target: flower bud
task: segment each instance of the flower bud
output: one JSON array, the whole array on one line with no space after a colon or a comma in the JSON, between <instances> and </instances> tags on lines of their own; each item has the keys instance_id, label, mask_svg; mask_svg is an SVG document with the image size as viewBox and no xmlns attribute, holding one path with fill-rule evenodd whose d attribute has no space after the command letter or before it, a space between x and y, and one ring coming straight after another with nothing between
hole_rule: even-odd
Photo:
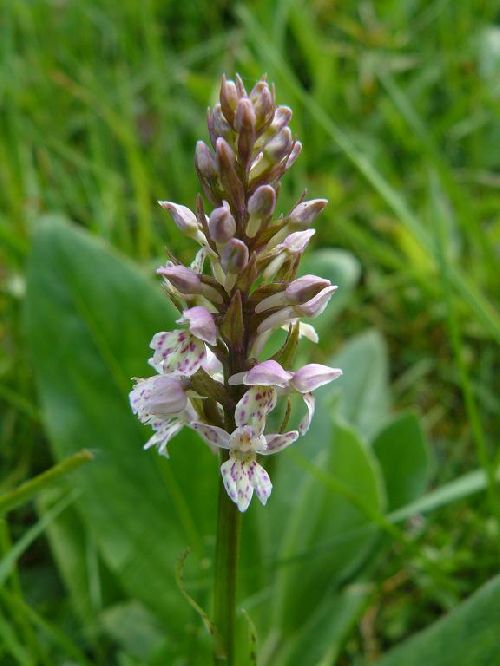
<instances>
[{"instance_id":1,"label":"flower bud","mask_svg":"<svg viewBox=\"0 0 500 666\"><path fill-rule=\"evenodd\" d=\"M284 241L276 246L276 251L284 250L289 253L294 254L299 254L304 252L311 238L315 233L315 229L305 229L307 230L290 233Z\"/></svg>"},{"instance_id":2,"label":"flower bud","mask_svg":"<svg viewBox=\"0 0 500 666\"><path fill-rule=\"evenodd\" d=\"M290 150L292 143L292 136L289 127L285 126L282 130L273 137L266 145L264 149L267 158L275 162L279 162Z\"/></svg>"},{"instance_id":3,"label":"flower bud","mask_svg":"<svg viewBox=\"0 0 500 666\"><path fill-rule=\"evenodd\" d=\"M243 241L233 238L225 246L222 252L221 261L222 266L226 274L236 274L242 271L248 263L249 257L249 250Z\"/></svg>"},{"instance_id":4,"label":"flower bud","mask_svg":"<svg viewBox=\"0 0 500 666\"><path fill-rule=\"evenodd\" d=\"M248 210L251 216L256 217L263 218L271 216L273 214L276 204L276 191L271 185L263 185L256 189L254 193L250 197L248 201Z\"/></svg>"},{"instance_id":5,"label":"flower bud","mask_svg":"<svg viewBox=\"0 0 500 666\"><path fill-rule=\"evenodd\" d=\"M226 191L229 196L231 204L233 204L233 209L239 210L243 208L245 202L245 198L242 184L237 174L236 167L236 159L233 150L227 141L220 137L218 137L216 145L217 162L220 180Z\"/></svg>"},{"instance_id":6,"label":"flower bud","mask_svg":"<svg viewBox=\"0 0 500 666\"><path fill-rule=\"evenodd\" d=\"M166 417L181 412L186 406L187 400L182 383L178 378L164 375L157 375L153 380L151 390L144 398L144 409L152 415L158 417Z\"/></svg>"},{"instance_id":7,"label":"flower bud","mask_svg":"<svg viewBox=\"0 0 500 666\"><path fill-rule=\"evenodd\" d=\"M272 279L284 264L296 255L302 254L305 250L311 238L315 233L315 229L309 229L289 234L283 242L277 244L271 254L272 258L270 262L264 270L263 275L265 279Z\"/></svg>"},{"instance_id":8,"label":"flower bud","mask_svg":"<svg viewBox=\"0 0 500 666\"><path fill-rule=\"evenodd\" d=\"M289 170L300 154L302 150L302 143L296 140L286 162L285 170Z\"/></svg>"},{"instance_id":9,"label":"flower bud","mask_svg":"<svg viewBox=\"0 0 500 666\"><path fill-rule=\"evenodd\" d=\"M208 225L211 239L217 243L226 243L234 237L236 230L236 223L234 218L229 209L229 208L223 206L213 210L210 216Z\"/></svg>"},{"instance_id":10,"label":"flower bud","mask_svg":"<svg viewBox=\"0 0 500 666\"><path fill-rule=\"evenodd\" d=\"M211 141L214 148L216 147L217 138L222 137L226 139L226 140L230 138L232 131L230 126L223 114L222 109L220 104L216 104L213 110L209 110L207 118L207 123Z\"/></svg>"},{"instance_id":11,"label":"flower bud","mask_svg":"<svg viewBox=\"0 0 500 666\"><path fill-rule=\"evenodd\" d=\"M171 283L180 293L189 295L194 294L200 294L202 285L199 275L192 270L181 265L167 265L157 269L157 273L161 275Z\"/></svg>"},{"instance_id":12,"label":"flower bud","mask_svg":"<svg viewBox=\"0 0 500 666\"><path fill-rule=\"evenodd\" d=\"M152 418L164 418L182 412L185 408L187 404L187 399L182 382L179 378L160 374L146 379L139 380L133 389L130 394L130 399L132 410L143 423L150 423Z\"/></svg>"},{"instance_id":13,"label":"flower bud","mask_svg":"<svg viewBox=\"0 0 500 666\"><path fill-rule=\"evenodd\" d=\"M285 290L271 295L265 298L258 303L255 308L255 313L260 313L270 309L283 307L307 302L318 294L322 290L330 286L331 282L313 275L305 275L291 282Z\"/></svg>"},{"instance_id":14,"label":"flower bud","mask_svg":"<svg viewBox=\"0 0 500 666\"><path fill-rule=\"evenodd\" d=\"M337 286L327 286L307 302L295 306L294 309L298 316L315 317L321 314L325 309L333 293L337 290Z\"/></svg>"},{"instance_id":15,"label":"flower bud","mask_svg":"<svg viewBox=\"0 0 500 666\"><path fill-rule=\"evenodd\" d=\"M309 274L298 278L290 283L286 289L285 293L288 299L288 304L300 303L304 303L310 300L325 288L331 285L330 281L313 275Z\"/></svg>"},{"instance_id":16,"label":"flower bud","mask_svg":"<svg viewBox=\"0 0 500 666\"><path fill-rule=\"evenodd\" d=\"M196 337L211 345L215 345L217 341L217 330L212 313L205 306L195 306L184 311L182 317L176 321L180 324L188 323L189 331Z\"/></svg>"},{"instance_id":17,"label":"flower bud","mask_svg":"<svg viewBox=\"0 0 500 666\"><path fill-rule=\"evenodd\" d=\"M273 119L269 129L274 134L279 132L283 128L288 125L292 117L292 110L287 106L277 106Z\"/></svg>"},{"instance_id":18,"label":"flower bud","mask_svg":"<svg viewBox=\"0 0 500 666\"><path fill-rule=\"evenodd\" d=\"M215 283L217 282L208 276L201 276L192 270L181 265L174 265L168 264L157 269L157 273L161 275L177 289L182 294L186 296L201 295L213 302L219 304L223 302L223 298L219 292L211 282Z\"/></svg>"},{"instance_id":19,"label":"flower bud","mask_svg":"<svg viewBox=\"0 0 500 666\"><path fill-rule=\"evenodd\" d=\"M261 129L273 116L274 112L274 101L268 83L262 79L255 85L250 94L250 99L255 110L257 129Z\"/></svg>"},{"instance_id":20,"label":"flower bud","mask_svg":"<svg viewBox=\"0 0 500 666\"><path fill-rule=\"evenodd\" d=\"M325 199L313 199L315 200L306 201L299 203L292 211L289 216L289 223L295 226L308 227L322 211L329 202Z\"/></svg>"},{"instance_id":21,"label":"flower bud","mask_svg":"<svg viewBox=\"0 0 500 666\"><path fill-rule=\"evenodd\" d=\"M195 214L190 209L185 206L166 201L158 201L160 206L169 212L174 222L181 232L189 236L195 236L199 230L198 220Z\"/></svg>"},{"instance_id":22,"label":"flower bud","mask_svg":"<svg viewBox=\"0 0 500 666\"><path fill-rule=\"evenodd\" d=\"M238 102L235 118L235 127L236 131L240 132L244 130L247 131L255 132L256 120L256 116L254 108L251 102L248 98L241 98Z\"/></svg>"},{"instance_id":23,"label":"flower bud","mask_svg":"<svg viewBox=\"0 0 500 666\"><path fill-rule=\"evenodd\" d=\"M250 216L246 231L246 234L250 237L254 237L259 230L263 222L272 216L276 203L276 191L271 185L262 185L256 189L254 193L250 197L248 201L248 209Z\"/></svg>"},{"instance_id":24,"label":"flower bud","mask_svg":"<svg viewBox=\"0 0 500 666\"><path fill-rule=\"evenodd\" d=\"M329 383L342 375L342 370L319 364L307 364L293 374L292 384L296 390L302 393L309 392Z\"/></svg>"},{"instance_id":25,"label":"flower bud","mask_svg":"<svg viewBox=\"0 0 500 666\"><path fill-rule=\"evenodd\" d=\"M255 365L250 371L242 373L237 373L229 378L228 384L232 385L236 385L240 384L249 385L278 386L276 387L286 388L293 376L292 373L285 371L278 361L271 359Z\"/></svg>"},{"instance_id":26,"label":"flower bud","mask_svg":"<svg viewBox=\"0 0 500 666\"><path fill-rule=\"evenodd\" d=\"M239 98L237 87L234 81L225 79L227 78L223 74L220 91L220 102L223 114L229 123L233 124L235 113Z\"/></svg>"},{"instance_id":27,"label":"flower bud","mask_svg":"<svg viewBox=\"0 0 500 666\"><path fill-rule=\"evenodd\" d=\"M215 158L207 145L202 141L198 141L196 145L195 160L195 164L197 169L202 176L208 180L210 180L217 177L217 171Z\"/></svg>"}]
</instances>

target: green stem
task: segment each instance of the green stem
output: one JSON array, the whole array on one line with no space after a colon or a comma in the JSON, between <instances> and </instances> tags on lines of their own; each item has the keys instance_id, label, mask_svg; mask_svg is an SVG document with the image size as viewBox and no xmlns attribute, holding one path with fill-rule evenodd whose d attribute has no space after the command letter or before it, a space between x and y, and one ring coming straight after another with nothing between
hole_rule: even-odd
<instances>
[{"instance_id":1,"label":"green stem","mask_svg":"<svg viewBox=\"0 0 500 666\"><path fill-rule=\"evenodd\" d=\"M236 612L236 596L237 568L239 545L240 514L235 504L231 501L226 492L221 477L219 488L216 550L215 561L214 602L214 623L219 635L220 643L224 656L222 657L218 650L214 655L215 665L223 662L228 666L235 666L234 645L235 620ZM221 455L221 463L228 459L228 453L224 451Z\"/></svg>"}]
</instances>

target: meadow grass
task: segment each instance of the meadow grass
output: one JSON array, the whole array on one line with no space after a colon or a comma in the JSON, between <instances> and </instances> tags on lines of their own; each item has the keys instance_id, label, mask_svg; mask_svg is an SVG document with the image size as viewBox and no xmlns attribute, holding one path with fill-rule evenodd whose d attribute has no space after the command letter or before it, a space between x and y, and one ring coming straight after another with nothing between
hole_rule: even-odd
<instances>
[{"instance_id":1,"label":"meadow grass","mask_svg":"<svg viewBox=\"0 0 500 666\"><path fill-rule=\"evenodd\" d=\"M305 182L311 197L326 195L331 201L317 227L315 247L342 247L352 252L362 264L362 281L336 325L335 336L326 337L316 355L321 359L335 351L343 338L375 326L388 340L393 399L398 408L418 409L433 445L435 486L473 468L482 467L488 478L488 495L444 510L419 531L409 559L402 562L395 545L395 562L383 565L373 597L381 639L374 648L369 615L344 650L343 664L361 654L376 654L453 606L496 571L499 500L494 477L499 461L498 343L500 339L499 291L500 187L500 33L496 3L399 0L363 3L286 0L240 4L203 1L180 3L151 0L52 1L7 2L0 9L0 375L2 490L6 491L50 465L50 454L40 416L23 330L24 270L34 231L44 213L60 213L108 242L149 271L168 246L182 259L190 259L190 250L155 203L162 198L192 205L198 188L192 167L196 138L205 138L205 106L215 101L219 75L238 71L248 83L266 72L278 89L278 101L294 107L293 129L306 148L283 188L280 205L284 212L300 195ZM48 662L45 650L33 628L47 621L57 643L68 639L56 628L64 611L56 565L43 540L9 577L9 587L0 595L0 636L19 663ZM2 550L6 553L36 519L32 508L15 510L2 533ZM27 606L20 591L20 580L34 587ZM41 613L33 610L48 588L53 590ZM16 633L3 616L11 612L17 618ZM432 559L436 566L422 568L421 561Z\"/></svg>"}]
</instances>

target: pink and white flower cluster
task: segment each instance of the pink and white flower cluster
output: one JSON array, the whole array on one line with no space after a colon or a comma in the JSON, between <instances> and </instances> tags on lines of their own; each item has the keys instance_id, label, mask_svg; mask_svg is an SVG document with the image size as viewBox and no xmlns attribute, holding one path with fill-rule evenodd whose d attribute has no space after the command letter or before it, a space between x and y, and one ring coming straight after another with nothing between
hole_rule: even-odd
<instances>
[{"instance_id":1,"label":"pink and white flower cluster","mask_svg":"<svg viewBox=\"0 0 500 666\"><path fill-rule=\"evenodd\" d=\"M313 327L301 318L314 318L323 312L336 289L329 281L313 275L297 276L300 259L315 231L311 226L327 202L323 199L300 201L288 214L273 220L280 179L299 156L301 143L293 139L289 126L292 113L288 107L275 105L274 91L265 80L260 80L248 94L239 76L235 81L222 80L219 103L209 112L208 125L212 148L200 141L196 149L196 168L203 190L213 209L207 216L201 197L197 199L195 211L171 202L160 202L181 232L201 246L189 268L173 258L157 271L163 277L166 293L181 311L178 330L155 333L151 342L153 354L149 361L157 374L137 381L129 396L132 409L142 423L150 425L154 431L144 448L156 446L161 454L167 455L167 444L185 425L193 429L214 449L221 449L221 473L224 487L241 512L247 510L254 492L264 505L272 490L271 480L259 459L285 449L308 431L315 410L314 390L341 376L341 370L314 363L292 370L296 341L303 336L317 343L318 337ZM268 340L273 334L283 336L282 327L288 333L280 349L271 358L259 360ZM289 429L292 395L299 395L305 404L305 411L295 428ZM280 426L268 427L272 412L278 413L286 403Z\"/></svg>"}]
</instances>

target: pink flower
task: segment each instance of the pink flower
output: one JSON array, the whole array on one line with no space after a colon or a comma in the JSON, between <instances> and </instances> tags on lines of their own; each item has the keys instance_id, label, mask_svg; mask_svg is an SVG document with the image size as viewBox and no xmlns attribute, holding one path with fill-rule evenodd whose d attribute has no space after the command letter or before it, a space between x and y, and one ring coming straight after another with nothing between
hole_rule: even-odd
<instances>
[{"instance_id":1,"label":"pink flower","mask_svg":"<svg viewBox=\"0 0 500 666\"><path fill-rule=\"evenodd\" d=\"M294 225L302 227L309 226L322 211L329 202L325 199L317 199L313 200L302 202L295 207L290 214L289 218L289 222Z\"/></svg>"},{"instance_id":2,"label":"pink flower","mask_svg":"<svg viewBox=\"0 0 500 666\"><path fill-rule=\"evenodd\" d=\"M264 319L257 328L257 336L267 331L275 329L283 325L293 321L299 317L305 316L313 318L320 315L326 308L331 297L338 288L335 286L327 286L309 300L301 304L291 305L282 308ZM273 296L264 299L269 305ZM262 301L256 308L256 312L259 305L262 310ZM279 303L279 298L274 301ZM277 296L285 293L280 292Z\"/></svg>"},{"instance_id":3,"label":"pink flower","mask_svg":"<svg viewBox=\"0 0 500 666\"><path fill-rule=\"evenodd\" d=\"M229 384L238 384L251 385L257 382L261 385L296 391L300 394L307 408L307 412L298 427L300 434L304 435L308 431L315 409L315 400L311 392L320 387L327 384L341 376L342 370L319 364L307 364L295 372L287 372L277 361L270 360L256 365L249 371L242 373L238 373L229 378Z\"/></svg>"},{"instance_id":4,"label":"pink flower","mask_svg":"<svg viewBox=\"0 0 500 666\"><path fill-rule=\"evenodd\" d=\"M330 281L313 275L306 275L292 281L284 290L267 297L260 301L255 308L255 313L261 313L270 309L305 303L309 301L326 288L332 287Z\"/></svg>"},{"instance_id":5,"label":"pink flower","mask_svg":"<svg viewBox=\"0 0 500 666\"><path fill-rule=\"evenodd\" d=\"M236 428L231 434L220 427L199 422L190 423L191 427L198 432L209 445L229 450L230 458L221 465L221 472L225 488L229 496L243 513L248 507L254 491L261 502L265 504L272 490L272 485L266 470L257 462L256 454L269 455L278 452L293 443L299 435L298 430L285 433L263 435L267 415L276 405L276 389L263 386L252 386L243 396L236 406L235 415Z\"/></svg>"},{"instance_id":6,"label":"pink flower","mask_svg":"<svg viewBox=\"0 0 500 666\"><path fill-rule=\"evenodd\" d=\"M196 414L190 404L184 391L183 383L179 378L160 374L146 379L138 379L129 396L132 410L142 423L150 425L155 432L144 446L145 450L156 445L160 454L168 457L167 444L186 424L193 420Z\"/></svg>"},{"instance_id":7,"label":"pink flower","mask_svg":"<svg viewBox=\"0 0 500 666\"><path fill-rule=\"evenodd\" d=\"M205 306L195 306L184 311L183 316L176 322L180 324L188 323L189 329L192 334L199 339L213 346L217 343L217 330L213 316Z\"/></svg>"},{"instance_id":8,"label":"pink flower","mask_svg":"<svg viewBox=\"0 0 500 666\"><path fill-rule=\"evenodd\" d=\"M173 265L170 261L166 265L157 269L157 273L161 275L177 289L182 294L187 296L202 295L208 299L215 303L222 303L222 298L218 291L213 287L203 282L199 274L192 269L181 265Z\"/></svg>"},{"instance_id":9,"label":"pink flower","mask_svg":"<svg viewBox=\"0 0 500 666\"><path fill-rule=\"evenodd\" d=\"M207 360L207 349L205 343L215 345L217 341L217 330L212 314L203 306L196 306L186 310L177 323L188 325L189 330L175 330L171 332L159 332L153 336L150 346L155 352L149 362L156 370L181 376L192 376Z\"/></svg>"}]
</instances>

